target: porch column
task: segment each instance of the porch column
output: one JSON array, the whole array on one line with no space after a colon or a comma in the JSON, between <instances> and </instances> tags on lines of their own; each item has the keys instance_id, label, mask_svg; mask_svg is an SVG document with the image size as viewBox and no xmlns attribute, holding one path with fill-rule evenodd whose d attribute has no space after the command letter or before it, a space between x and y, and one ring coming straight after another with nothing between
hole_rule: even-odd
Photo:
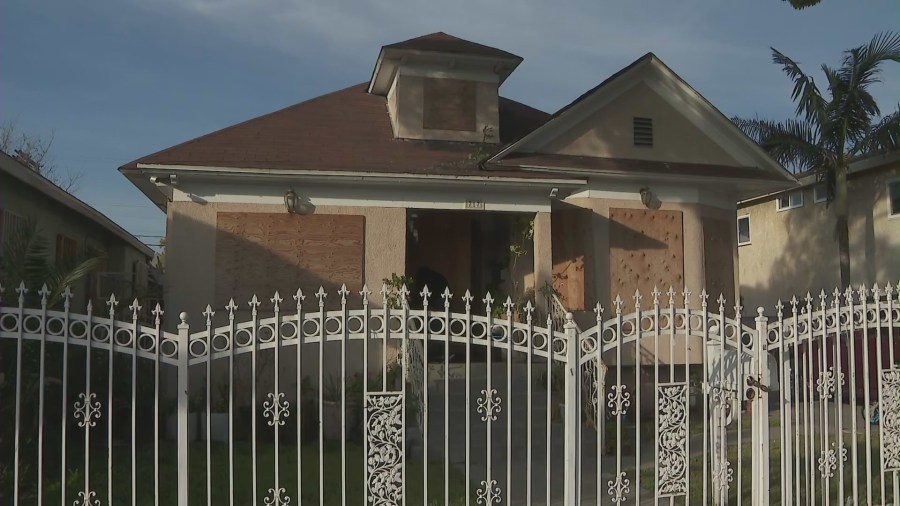
<instances>
[{"instance_id":1,"label":"porch column","mask_svg":"<svg viewBox=\"0 0 900 506\"><path fill-rule=\"evenodd\" d=\"M550 212L537 212L534 218L534 227L533 238L534 252L533 256L534 266L535 295L537 308L546 313L547 309L545 298L541 294L542 288L548 284L552 284L552 271L553 267L552 254L551 221L551 216Z\"/></svg>"}]
</instances>

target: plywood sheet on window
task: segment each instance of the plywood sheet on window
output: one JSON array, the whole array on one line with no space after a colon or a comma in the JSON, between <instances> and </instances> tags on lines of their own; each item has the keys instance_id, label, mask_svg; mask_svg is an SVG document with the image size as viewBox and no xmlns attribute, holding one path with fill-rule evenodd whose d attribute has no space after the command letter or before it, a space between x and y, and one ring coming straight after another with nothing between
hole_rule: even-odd
<instances>
[{"instance_id":1,"label":"plywood sheet on window","mask_svg":"<svg viewBox=\"0 0 900 506\"><path fill-rule=\"evenodd\" d=\"M430 129L465 131L474 131L476 126L476 82L455 79L435 78L424 78L423 83L423 97L424 101L423 110L423 128Z\"/></svg>"},{"instance_id":2,"label":"plywood sheet on window","mask_svg":"<svg viewBox=\"0 0 900 506\"><path fill-rule=\"evenodd\" d=\"M572 311L586 310L591 303L588 299L594 296L594 291L590 285L593 278L593 236L591 230L593 211L572 206L568 207L554 208L551 214L552 255L553 265L552 275L553 287L566 309Z\"/></svg>"},{"instance_id":3,"label":"plywood sheet on window","mask_svg":"<svg viewBox=\"0 0 900 506\"><path fill-rule=\"evenodd\" d=\"M684 284L683 216L681 212L641 209L611 208L609 216L610 262L610 296L613 300L618 293L628 304L632 303L631 297L637 288L644 296L649 303L651 293L656 286L663 292L671 286L680 292Z\"/></svg>"},{"instance_id":4,"label":"plywood sheet on window","mask_svg":"<svg viewBox=\"0 0 900 506\"><path fill-rule=\"evenodd\" d=\"M713 300L721 294L725 296L728 306L733 306L735 290L734 281L734 258L733 254L734 242L733 234L735 228L732 221L712 218L703 218L702 222L704 261L704 268L706 284L705 288Z\"/></svg>"},{"instance_id":5,"label":"plywood sheet on window","mask_svg":"<svg viewBox=\"0 0 900 506\"><path fill-rule=\"evenodd\" d=\"M288 214L219 212L217 218L215 273L215 291L217 304L232 298L242 303L250 299L254 293L266 301L277 289L287 301L299 286L310 295L322 285L331 294L327 299L338 299L335 293L344 282L351 291L360 291L363 282L365 225L363 216L347 215L294 215Z\"/></svg>"}]
</instances>

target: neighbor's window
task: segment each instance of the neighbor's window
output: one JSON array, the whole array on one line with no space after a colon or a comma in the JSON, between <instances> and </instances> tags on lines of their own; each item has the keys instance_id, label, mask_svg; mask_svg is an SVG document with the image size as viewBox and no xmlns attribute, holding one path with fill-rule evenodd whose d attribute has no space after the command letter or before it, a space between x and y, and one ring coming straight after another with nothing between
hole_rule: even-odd
<instances>
[{"instance_id":1,"label":"neighbor's window","mask_svg":"<svg viewBox=\"0 0 900 506\"><path fill-rule=\"evenodd\" d=\"M19 227L24 225L25 221L23 216L7 210L0 209L0 255L2 252L3 246L8 242Z\"/></svg>"},{"instance_id":2,"label":"neighbor's window","mask_svg":"<svg viewBox=\"0 0 900 506\"><path fill-rule=\"evenodd\" d=\"M888 207L889 216L900 216L900 180L896 180L888 183L887 187L888 191L888 201L889 209Z\"/></svg>"},{"instance_id":3,"label":"neighbor's window","mask_svg":"<svg viewBox=\"0 0 900 506\"><path fill-rule=\"evenodd\" d=\"M776 202L778 211L780 211L802 207L803 205L803 195L802 191L796 191L779 196Z\"/></svg>"},{"instance_id":4,"label":"neighbor's window","mask_svg":"<svg viewBox=\"0 0 900 506\"><path fill-rule=\"evenodd\" d=\"M743 245L750 244L751 240L750 225L750 216L748 215L737 217L737 229L738 245Z\"/></svg>"},{"instance_id":5,"label":"neighbor's window","mask_svg":"<svg viewBox=\"0 0 900 506\"><path fill-rule=\"evenodd\" d=\"M58 262L75 257L77 244L75 239L58 233L56 240L56 261Z\"/></svg>"},{"instance_id":6,"label":"neighbor's window","mask_svg":"<svg viewBox=\"0 0 900 506\"><path fill-rule=\"evenodd\" d=\"M653 146L653 127L652 118L634 117L633 120L633 138L634 146L651 147Z\"/></svg>"},{"instance_id":7,"label":"neighbor's window","mask_svg":"<svg viewBox=\"0 0 900 506\"><path fill-rule=\"evenodd\" d=\"M824 182L814 185L813 189L814 203L821 203L827 201L827 188Z\"/></svg>"}]
</instances>

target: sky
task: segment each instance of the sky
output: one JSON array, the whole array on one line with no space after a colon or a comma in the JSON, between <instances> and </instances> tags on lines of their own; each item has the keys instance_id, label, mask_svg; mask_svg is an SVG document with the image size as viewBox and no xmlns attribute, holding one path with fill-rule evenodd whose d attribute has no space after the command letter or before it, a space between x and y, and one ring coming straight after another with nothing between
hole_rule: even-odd
<instances>
[{"instance_id":1,"label":"sky","mask_svg":"<svg viewBox=\"0 0 900 506\"><path fill-rule=\"evenodd\" d=\"M165 215L115 170L126 162L209 132L369 79L380 46L439 30L523 56L524 61L501 88L501 94L551 113L649 51L657 55L725 114L779 119L792 116L791 84L771 59L771 46L799 61L806 71L822 79L820 64L838 65L843 50L867 43L876 33L900 28L899 0L823 0L819 6L796 12L783 0L550 0L455 0L438 2L419 0L0 0L0 123L14 123L17 130L52 140L52 157L58 170L82 175L76 195L148 243L156 243L165 230ZM885 66L884 82L873 90L883 111L894 109L900 101L900 63Z\"/></svg>"}]
</instances>

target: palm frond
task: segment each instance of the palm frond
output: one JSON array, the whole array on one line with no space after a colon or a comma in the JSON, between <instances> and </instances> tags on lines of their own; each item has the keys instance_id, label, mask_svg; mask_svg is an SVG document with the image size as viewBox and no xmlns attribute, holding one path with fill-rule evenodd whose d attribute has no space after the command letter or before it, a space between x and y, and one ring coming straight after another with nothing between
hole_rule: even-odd
<instances>
[{"instance_id":1,"label":"palm frond","mask_svg":"<svg viewBox=\"0 0 900 506\"><path fill-rule=\"evenodd\" d=\"M820 120L824 110L825 102L813 78L804 72L794 60L775 49L771 48L773 62L782 66L782 69L794 83L791 98L797 103L796 114L804 117L807 121Z\"/></svg>"},{"instance_id":2,"label":"palm frond","mask_svg":"<svg viewBox=\"0 0 900 506\"><path fill-rule=\"evenodd\" d=\"M757 118L748 119L742 118L732 118L733 122L749 137L759 144L770 156L783 165L796 171L812 169L820 166L824 163L827 156L826 151L819 142L819 132L817 126L814 122L799 120L789 120L778 122Z\"/></svg>"},{"instance_id":3,"label":"palm frond","mask_svg":"<svg viewBox=\"0 0 900 506\"><path fill-rule=\"evenodd\" d=\"M896 110L883 117L869 128L866 135L862 138L852 147L851 154L856 155L868 155L890 151L900 148L900 105Z\"/></svg>"}]
</instances>

